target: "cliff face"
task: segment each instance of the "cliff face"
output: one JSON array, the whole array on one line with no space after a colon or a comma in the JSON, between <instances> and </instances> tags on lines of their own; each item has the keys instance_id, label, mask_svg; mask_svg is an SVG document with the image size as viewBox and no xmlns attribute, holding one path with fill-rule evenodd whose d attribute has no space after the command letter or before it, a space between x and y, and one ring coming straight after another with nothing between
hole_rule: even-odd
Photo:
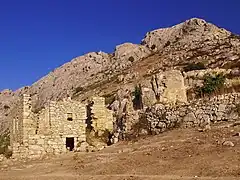
<instances>
[{"instance_id":1,"label":"cliff face","mask_svg":"<svg viewBox=\"0 0 240 180\"><path fill-rule=\"evenodd\" d=\"M148 80L154 74L160 70L177 69L181 69L189 63L196 63L201 62L208 68L214 68L218 67L231 69L240 67L240 37L224 29L218 27L201 19L194 18L175 26L167 28L158 29L147 33L140 46L137 44L127 43L117 46L113 54L109 54L102 52L92 52L74 59L51 72L29 87L25 87L13 92L9 90L5 90L0 93L0 132L4 130L8 127L9 116L20 96L24 93L28 93L32 95L32 99L35 110L39 110L49 100L59 100L67 96L70 96L77 100L84 101L93 94L104 95L112 94L124 87L132 88L132 85L140 81Z\"/></svg>"}]
</instances>

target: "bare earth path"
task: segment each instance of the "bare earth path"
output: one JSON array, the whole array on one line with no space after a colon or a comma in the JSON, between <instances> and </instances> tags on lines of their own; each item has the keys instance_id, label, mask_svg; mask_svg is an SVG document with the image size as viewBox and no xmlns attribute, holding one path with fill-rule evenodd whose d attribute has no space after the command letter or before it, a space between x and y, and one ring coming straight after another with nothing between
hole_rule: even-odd
<instances>
[{"instance_id":1,"label":"bare earth path","mask_svg":"<svg viewBox=\"0 0 240 180\"><path fill-rule=\"evenodd\" d=\"M61 157L43 160L24 162L7 162L0 164L0 180L27 180L31 179L48 180L57 180L66 179L73 180L77 179L86 180L106 180L110 179L117 180L143 180L147 179L152 180L167 180L184 179L189 180L193 179L206 180L240 180L240 136L234 136L240 130L240 126L228 128L213 128L213 130L206 132L199 132L195 129L182 129L170 131L157 136L148 137L130 142L123 142L105 149L99 152L89 153L73 153L67 154ZM232 141L236 146L230 147L222 146L223 139Z\"/></svg>"}]
</instances>

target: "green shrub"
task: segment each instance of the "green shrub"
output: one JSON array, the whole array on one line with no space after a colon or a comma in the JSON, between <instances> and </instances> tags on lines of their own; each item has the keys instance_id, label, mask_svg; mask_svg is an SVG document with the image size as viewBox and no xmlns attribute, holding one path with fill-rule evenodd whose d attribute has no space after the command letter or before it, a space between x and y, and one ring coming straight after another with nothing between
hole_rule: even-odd
<instances>
[{"instance_id":1,"label":"green shrub","mask_svg":"<svg viewBox=\"0 0 240 180\"><path fill-rule=\"evenodd\" d=\"M209 74L206 74L204 77L204 81L203 86L198 88L198 93L199 95L203 95L207 94L209 95L219 90L223 87L224 87L225 80L225 76L222 74L213 75Z\"/></svg>"},{"instance_id":2,"label":"green shrub","mask_svg":"<svg viewBox=\"0 0 240 180\"><path fill-rule=\"evenodd\" d=\"M133 101L134 109L142 109L143 106L142 101L142 91L140 83L139 85L137 85L136 84L135 89L133 93L134 98Z\"/></svg>"},{"instance_id":3,"label":"green shrub","mask_svg":"<svg viewBox=\"0 0 240 180\"><path fill-rule=\"evenodd\" d=\"M186 72L195 70L199 70L206 69L205 65L202 63L200 62L196 64L194 63L190 63L185 67L182 69Z\"/></svg>"},{"instance_id":4,"label":"green shrub","mask_svg":"<svg viewBox=\"0 0 240 180\"><path fill-rule=\"evenodd\" d=\"M140 84L138 87L136 84L133 94L136 99L140 99L141 93L142 95Z\"/></svg>"}]
</instances>

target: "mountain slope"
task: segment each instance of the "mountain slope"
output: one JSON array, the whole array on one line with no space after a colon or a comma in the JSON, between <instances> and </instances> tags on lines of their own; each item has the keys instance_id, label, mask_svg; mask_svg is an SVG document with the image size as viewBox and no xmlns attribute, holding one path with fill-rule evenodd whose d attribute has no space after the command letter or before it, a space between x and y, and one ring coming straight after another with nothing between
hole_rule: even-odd
<instances>
[{"instance_id":1,"label":"mountain slope","mask_svg":"<svg viewBox=\"0 0 240 180\"><path fill-rule=\"evenodd\" d=\"M9 118L9 114L19 98L24 93L31 93L35 111L41 109L48 100L59 100L67 96L70 96L81 101L85 100L94 94L101 95L106 95L114 93L123 86L130 86L136 83L141 79L145 79L149 77L160 70L165 70L170 68L181 69L189 63L195 63L200 62L204 63L206 67L211 68L219 67L228 68L235 68L240 66L240 40L239 36L235 35L228 31L218 27L201 19L193 18L175 26L167 28L158 29L147 33L140 45L127 43L117 46L113 54L107 54L103 52L92 52L74 59L51 72L31 86L22 88L14 92L7 90L0 93L0 132L4 130L8 127Z\"/></svg>"}]
</instances>

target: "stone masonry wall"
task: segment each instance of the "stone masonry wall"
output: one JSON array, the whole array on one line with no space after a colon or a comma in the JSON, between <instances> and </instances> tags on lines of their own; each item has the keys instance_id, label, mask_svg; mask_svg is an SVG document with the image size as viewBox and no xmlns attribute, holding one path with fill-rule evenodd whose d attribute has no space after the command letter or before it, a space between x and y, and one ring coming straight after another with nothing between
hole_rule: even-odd
<instances>
[{"instance_id":1,"label":"stone masonry wall","mask_svg":"<svg viewBox=\"0 0 240 180\"><path fill-rule=\"evenodd\" d=\"M33 113L31 109L31 101L30 96L24 94L22 109L23 110L21 113L21 107L16 115L18 117L23 130L17 132L18 134L14 136L14 128L12 127L13 131L11 133L13 138L11 139L13 151L13 158L36 158L41 157L47 154L59 154L67 151L66 146L66 138L74 138L74 146L76 147L79 143L86 142L86 134L85 136L86 126L85 122L86 118L86 108L83 104L71 100L67 100L56 102L51 102L42 110L38 113ZM68 116L72 116L72 120L68 120ZM20 115L24 115L21 117ZM23 138L16 138L21 137Z\"/></svg>"},{"instance_id":2,"label":"stone masonry wall","mask_svg":"<svg viewBox=\"0 0 240 180\"><path fill-rule=\"evenodd\" d=\"M68 152L67 147L77 151L86 151L90 146L87 142L86 132L87 124L87 106L71 99L64 99L61 101L50 101L40 112L33 112L31 98L29 95L24 95L23 98L15 109L15 111L12 116L11 131L11 144L13 152L13 158L40 158L46 155L56 155ZM105 107L105 99L101 97L93 97L93 105L91 108L93 130L100 136L107 130L111 133L113 130L113 113ZM71 139L72 147L68 147L68 140Z\"/></svg>"},{"instance_id":3,"label":"stone masonry wall","mask_svg":"<svg viewBox=\"0 0 240 180\"><path fill-rule=\"evenodd\" d=\"M13 119L10 122L10 138L11 146L13 145L12 142L22 143L23 141L23 120L22 122L23 116L23 98L16 103L16 107L10 114L13 116L9 118Z\"/></svg>"},{"instance_id":4,"label":"stone masonry wall","mask_svg":"<svg viewBox=\"0 0 240 180\"><path fill-rule=\"evenodd\" d=\"M73 137L74 139L74 144L76 145L83 142L86 142L86 124L85 122L87 117L86 112L86 106L78 102L70 101L60 101L58 102L51 102L50 107L51 133L53 138L53 142L59 142L55 145L59 145L64 144L64 146L66 142L65 142L67 137ZM72 114L72 121L67 120L67 116L68 114ZM62 149L58 149L63 152L67 151L65 145L64 147L63 145ZM60 139L59 137L60 134ZM61 142L63 141L64 143Z\"/></svg>"},{"instance_id":5,"label":"stone masonry wall","mask_svg":"<svg viewBox=\"0 0 240 180\"><path fill-rule=\"evenodd\" d=\"M110 132L114 131L113 130L113 120L114 122L113 116L113 112L105 107L105 98L101 97L92 97L93 105L91 108L92 112L91 110L93 120L92 123L92 127L94 128L95 132L97 132L99 136L107 130Z\"/></svg>"},{"instance_id":6,"label":"stone masonry wall","mask_svg":"<svg viewBox=\"0 0 240 180\"><path fill-rule=\"evenodd\" d=\"M192 101L187 104L173 107L169 106L166 106L162 104L157 104L148 109L143 113L146 113L146 118L149 124L150 131L154 134L158 134L166 130L177 126L188 127L193 127L210 128L210 125L216 123L223 121L227 121L232 122L239 120L240 116L239 117L238 107L240 103L240 93L232 93L230 94L221 95L213 97L197 100Z\"/></svg>"}]
</instances>

